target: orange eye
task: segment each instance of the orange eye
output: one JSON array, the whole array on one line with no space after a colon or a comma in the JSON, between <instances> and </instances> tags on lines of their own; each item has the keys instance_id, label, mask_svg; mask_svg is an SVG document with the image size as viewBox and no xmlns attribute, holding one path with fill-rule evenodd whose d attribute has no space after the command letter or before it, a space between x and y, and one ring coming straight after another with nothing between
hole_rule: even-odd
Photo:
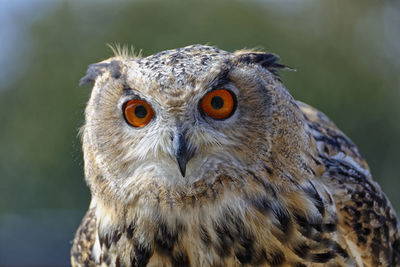
<instances>
[{"instance_id":1,"label":"orange eye","mask_svg":"<svg viewBox=\"0 0 400 267\"><path fill-rule=\"evenodd\" d=\"M148 124L154 115L154 112L150 105L145 101L144 100L134 99L135 100L130 100L125 103L123 107L124 116L126 121L132 126L137 127L143 127Z\"/></svg>"},{"instance_id":2,"label":"orange eye","mask_svg":"<svg viewBox=\"0 0 400 267\"><path fill-rule=\"evenodd\" d=\"M209 116L214 119L218 120L222 120L227 118L231 116L236 106L236 102L234 97L232 93L225 89L217 89L219 90L214 90L205 95L201 102L201 109Z\"/></svg>"}]
</instances>

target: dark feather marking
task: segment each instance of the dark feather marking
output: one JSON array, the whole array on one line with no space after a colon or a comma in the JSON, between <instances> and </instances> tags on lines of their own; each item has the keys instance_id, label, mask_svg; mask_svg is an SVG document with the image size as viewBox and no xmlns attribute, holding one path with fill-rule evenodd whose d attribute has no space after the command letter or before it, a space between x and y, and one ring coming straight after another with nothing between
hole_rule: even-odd
<instances>
[{"instance_id":1,"label":"dark feather marking","mask_svg":"<svg viewBox=\"0 0 400 267\"><path fill-rule=\"evenodd\" d=\"M131 87L128 84L124 83L123 88L123 92L125 96L134 96L132 97L140 99L141 97L133 91Z\"/></svg>"},{"instance_id":2,"label":"dark feather marking","mask_svg":"<svg viewBox=\"0 0 400 267\"><path fill-rule=\"evenodd\" d=\"M331 251L324 253L312 254L311 256L311 260L312 262L325 263L327 262L336 256L332 251Z\"/></svg>"},{"instance_id":3,"label":"dark feather marking","mask_svg":"<svg viewBox=\"0 0 400 267\"><path fill-rule=\"evenodd\" d=\"M139 267L146 266L149 260L153 253L153 250L150 248L148 248L138 243L137 240L135 240L134 245L134 255L132 255L131 260L131 262L132 266Z\"/></svg>"},{"instance_id":4,"label":"dark feather marking","mask_svg":"<svg viewBox=\"0 0 400 267\"><path fill-rule=\"evenodd\" d=\"M122 234L118 231L114 231L112 241L113 243L117 243L121 237Z\"/></svg>"},{"instance_id":5,"label":"dark feather marking","mask_svg":"<svg viewBox=\"0 0 400 267\"><path fill-rule=\"evenodd\" d=\"M344 258L348 258L348 253L335 241L330 239L324 238L325 239L321 239L320 244L327 248L331 248L333 252L335 252Z\"/></svg>"},{"instance_id":6,"label":"dark feather marking","mask_svg":"<svg viewBox=\"0 0 400 267\"><path fill-rule=\"evenodd\" d=\"M110 65L109 72L110 70L111 77L115 78L116 79L117 79L121 77L121 66L119 62L120 61L116 61L114 60L109 63Z\"/></svg>"},{"instance_id":7,"label":"dark feather marking","mask_svg":"<svg viewBox=\"0 0 400 267\"><path fill-rule=\"evenodd\" d=\"M303 169L307 171L313 175L315 176L316 174L314 170L307 164L303 162L302 165Z\"/></svg>"},{"instance_id":8,"label":"dark feather marking","mask_svg":"<svg viewBox=\"0 0 400 267\"><path fill-rule=\"evenodd\" d=\"M216 233L218 241L216 245L215 243L215 248L217 252L221 257L225 257L230 255L231 253L231 249L233 244L233 240L234 240L231 232L227 225L223 222L219 223L215 222L214 225L214 229Z\"/></svg>"},{"instance_id":9,"label":"dark feather marking","mask_svg":"<svg viewBox=\"0 0 400 267\"><path fill-rule=\"evenodd\" d=\"M337 150L341 150L340 145L337 141L324 135L320 135L322 136L314 136L314 139L317 141L323 142L330 145L331 146L337 149Z\"/></svg>"},{"instance_id":10,"label":"dark feather marking","mask_svg":"<svg viewBox=\"0 0 400 267\"><path fill-rule=\"evenodd\" d=\"M157 246L161 251L161 252L168 253L172 252L174 246L177 241L178 237L178 232L173 230L172 228L167 226L165 223L161 223L155 236L155 242Z\"/></svg>"},{"instance_id":11,"label":"dark feather marking","mask_svg":"<svg viewBox=\"0 0 400 267\"><path fill-rule=\"evenodd\" d=\"M393 256L392 265L395 266L399 265L400 263L400 239L396 239L393 243L392 245L393 251Z\"/></svg>"},{"instance_id":12,"label":"dark feather marking","mask_svg":"<svg viewBox=\"0 0 400 267\"><path fill-rule=\"evenodd\" d=\"M132 239L133 237L133 233L136 227L135 224L136 223L132 223L127 227L126 231L127 237L128 239Z\"/></svg>"},{"instance_id":13,"label":"dark feather marking","mask_svg":"<svg viewBox=\"0 0 400 267\"><path fill-rule=\"evenodd\" d=\"M312 159L316 165L322 165L322 163L317 159L312 156Z\"/></svg>"},{"instance_id":14,"label":"dark feather marking","mask_svg":"<svg viewBox=\"0 0 400 267\"><path fill-rule=\"evenodd\" d=\"M271 207L270 200L267 198L263 196L261 197L251 197L250 199L250 203L259 211L264 214L265 214L271 211Z\"/></svg>"},{"instance_id":15,"label":"dark feather marking","mask_svg":"<svg viewBox=\"0 0 400 267\"><path fill-rule=\"evenodd\" d=\"M190 266L190 262L187 254L186 251L180 249L180 250L177 251L173 253L171 262L173 267L183 267Z\"/></svg>"},{"instance_id":16,"label":"dark feather marking","mask_svg":"<svg viewBox=\"0 0 400 267\"><path fill-rule=\"evenodd\" d=\"M95 178L96 181L99 182L103 182L104 181L104 177L101 175L96 175Z\"/></svg>"},{"instance_id":17,"label":"dark feather marking","mask_svg":"<svg viewBox=\"0 0 400 267\"><path fill-rule=\"evenodd\" d=\"M260 178L259 177L255 175L255 173L249 170L247 170L248 174L252 176L255 181L259 184L263 185L263 186L265 189L266 193L270 194L271 196L275 198L277 197L275 189L271 186L266 179Z\"/></svg>"},{"instance_id":18,"label":"dark feather marking","mask_svg":"<svg viewBox=\"0 0 400 267\"><path fill-rule=\"evenodd\" d=\"M310 237L311 235L311 224L305 217L301 215L297 212L295 212L293 213L295 220L300 227L301 228L300 231L305 237Z\"/></svg>"},{"instance_id":19,"label":"dark feather marking","mask_svg":"<svg viewBox=\"0 0 400 267\"><path fill-rule=\"evenodd\" d=\"M282 251L277 250L275 251L271 251L266 254L266 260L269 265L274 266L278 266L284 263L285 259L285 257Z\"/></svg>"},{"instance_id":20,"label":"dark feather marking","mask_svg":"<svg viewBox=\"0 0 400 267\"><path fill-rule=\"evenodd\" d=\"M306 265L302 263L297 263L293 264L293 267L306 267Z\"/></svg>"},{"instance_id":21,"label":"dark feather marking","mask_svg":"<svg viewBox=\"0 0 400 267\"><path fill-rule=\"evenodd\" d=\"M102 257L103 263L104 263L108 266L112 265L111 264L111 258L109 253L103 253L102 255L103 259Z\"/></svg>"},{"instance_id":22,"label":"dark feather marking","mask_svg":"<svg viewBox=\"0 0 400 267\"><path fill-rule=\"evenodd\" d=\"M252 259L252 250L248 248L244 247L242 248L236 247L235 250L235 254L236 258L241 262L239 263L245 264L250 263Z\"/></svg>"},{"instance_id":23,"label":"dark feather marking","mask_svg":"<svg viewBox=\"0 0 400 267\"><path fill-rule=\"evenodd\" d=\"M253 257L254 251L254 236L250 234L244 223L242 219L234 214L231 210L225 209L222 216L224 219L224 223L214 223L218 239L220 242L216 248L217 252L221 247L226 247L227 249L223 251L220 251L221 254L226 255L230 255L231 251L231 247L235 244L234 251L236 258L243 264L251 262Z\"/></svg>"},{"instance_id":24,"label":"dark feather marking","mask_svg":"<svg viewBox=\"0 0 400 267\"><path fill-rule=\"evenodd\" d=\"M321 223L313 223L309 222L306 218L295 211L293 214L296 222L298 224L300 233L305 237L312 239L313 241L320 242L322 237L321 235L322 227ZM317 231L318 232L313 231L313 229Z\"/></svg>"},{"instance_id":25,"label":"dark feather marking","mask_svg":"<svg viewBox=\"0 0 400 267\"><path fill-rule=\"evenodd\" d=\"M272 209L273 212L275 217L276 217L279 222L280 223L276 226L284 233L287 233L291 224L291 218L289 213L286 208L279 204L280 205L274 205ZM275 202L278 203L280 202Z\"/></svg>"},{"instance_id":26,"label":"dark feather marking","mask_svg":"<svg viewBox=\"0 0 400 267\"><path fill-rule=\"evenodd\" d=\"M203 241L206 246L207 246L211 243L211 239L209 234L206 228L202 225L200 225L200 231L199 229L200 235L200 237L202 241Z\"/></svg>"},{"instance_id":27,"label":"dark feather marking","mask_svg":"<svg viewBox=\"0 0 400 267\"><path fill-rule=\"evenodd\" d=\"M362 230L362 234L366 236L367 236L371 233L371 229L367 228L363 228Z\"/></svg>"},{"instance_id":28,"label":"dark feather marking","mask_svg":"<svg viewBox=\"0 0 400 267\"><path fill-rule=\"evenodd\" d=\"M254 250L254 252L252 256L251 264L255 266L260 265L261 265L267 261L267 255L264 249L259 249L261 250Z\"/></svg>"},{"instance_id":29,"label":"dark feather marking","mask_svg":"<svg viewBox=\"0 0 400 267\"><path fill-rule=\"evenodd\" d=\"M236 226L238 230L238 236L237 240L238 240L241 247L237 246L236 246L235 250L235 254L238 260L243 264L249 263L252 261L254 252L254 237L250 235L245 233L245 229L243 225L239 225L237 224Z\"/></svg>"},{"instance_id":30,"label":"dark feather marking","mask_svg":"<svg viewBox=\"0 0 400 267\"><path fill-rule=\"evenodd\" d=\"M264 162L263 166L265 170L266 170L268 174L272 175L273 173L272 169L266 165L265 164Z\"/></svg>"},{"instance_id":31,"label":"dark feather marking","mask_svg":"<svg viewBox=\"0 0 400 267\"><path fill-rule=\"evenodd\" d=\"M301 258L305 259L307 256L310 250L310 248L306 243L302 243L292 248L293 252L298 256Z\"/></svg>"},{"instance_id":32,"label":"dark feather marking","mask_svg":"<svg viewBox=\"0 0 400 267\"><path fill-rule=\"evenodd\" d=\"M324 232L335 232L337 228L337 227L336 223L326 223L321 225L323 233Z\"/></svg>"},{"instance_id":33,"label":"dark feather marking","mask_svg":"<svg viewBox=\"0 0 400 267\"><path fill-rule=\"evenodd\" d=\"M349 256L346 250L342 248L339 244L336 243L333 247L336 252L341 256L344 258L348 258Z\"/></svg>"},{"instance_id":34,"label":"dark feather marking","mask_svg":"<svg viewBox=\"0 0 400 267\"><path fill-rule=\"evenodd\" d=\"M209 84L208 86L210 89L211 90L218 89L227 84L228 83L232 82L231 81L228 76L229 72L229 70L228 68L224 68L215 76Z\"/></svg>"},{"instance_id":35,"label":"dark feather marking","mask_svg":"<svg viewBox=\"0 0 400 267\"><path fill-rule=\"evenodd\" d=\"M315 187L311 182L308 184L312 185L309 187L303 188L303 191L310 197L314 200L314 204L318 210L321 215L324 216L325 211L325 207L322 199Z\"/></svg>"},{"instance_id":36,"label":"dark feather marking","mask_svg":"<svg viewBox=\"0 0 400 267\"><path fill-rule=\"evenodd\" d=\"M358 235L357 238L358 243L360 243L365 244L366 242L367 241L365 237L361 235Z\"/></svg>"},{"instance_id":37,"label":"dark feather marking","mask_svg":"<svg viewBox=\"0 0 400 267\"><path fill-rule=\"evenodd\" d=\"M321 232L322 232L322 226L319 222L318 224L313 224L311 225L316 231Z\"/></svg>"},{"instance_id":38,"label":"dark feather marking","mask_svg":"<svg viewBox=\"0 0 400 267\"><path fill-rule=\"evenodd\" d=\"M111 245L110 238L108 234L103 235L105 236L99 236L100 247L101 246L103 246L103 243L107 249L109 249Z\"/></svg>"},{"instance_id":39,"label":"dark feather marking","mask_svg":"<svg viewBox=\"0 0 400 267\"><path fill-rule=\"evenodd\" d=\"M353 223L352 227L356 232L360 232L362 229L362 224L358 222L354 223Z\"/></svg>"},{"instance_id":40,"label":"dark feather marking","mask_svg":"<svg viewBox=\"0 0 400 267\"><path fill-rule=\"evenodd\" d=\"M194 206L195 206L196 202L196 197L197 196L193 195L191 197L191 205Z\"/></svg>"},{"instance_id":41,"label":"dark feather marking","mask_svg":"<svg viewBox=\"0 0 400 267\"><path fill-rule=\"evenodd\" d=\"M342 160L338 159L334 159L325 157L326 156L321 155L321 159L323 159L325 166L330 170L328 171L333 172L331 176L337 176L338 174L342 176L347 178L354 183L358 184L363 185L364 189L364 190L368 191L369 194L373 193L378 194L376 187L370 182L364 174L357 170L352 166L348 163ZM366 200L364 195L363 199ZM340 182L340 180L337 181Z\"/></svg>"},{"instance_id":42,"label":"dark feather marking","mask_svg":"<svg viewBox=\"0 0 400 267\"><path fill-rule=\"evenodd\" d=\"M272 211L273 215L277 219L279 223L276 225L282 232L286 233L289 229L291 220L289 212L278 202L276 200L273 205L270 200L263 196L259 197L253 197L250 199L250 203L259 211L264 214L266 214Z\"/></svg>"}]
</instances>

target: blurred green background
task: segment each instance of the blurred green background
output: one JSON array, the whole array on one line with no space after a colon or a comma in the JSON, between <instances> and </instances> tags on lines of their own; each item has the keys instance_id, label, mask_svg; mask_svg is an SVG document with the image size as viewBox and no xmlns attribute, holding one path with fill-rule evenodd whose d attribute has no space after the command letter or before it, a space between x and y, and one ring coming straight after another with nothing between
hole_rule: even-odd
<instances>
[{"instance_id":1,"label":"blurred green background","mask_svg":"<svg viewBox=\"0 0 400 267\"><path fill-rule=\"evenodd\" d=\"M391 200L396 210L400 212L400 163L400 1L325 1L321 0L221 1L48 1L41 0L22 1L0 1L0 266L68 266L70 243L90 200L90 196L83 179L83 165L78 130L83 122L83 112L90 93L89 86L77 87L89 64L100 61L112 55L107 43L131 44L145 56L158 51L184 46L195 43L215 45L226 50L259 47L280 55L281 62L297 69L297 72L282 72L283 81L295 97L322 110L357 144L369 163L374 176Z\"/></svg>"}]
</instances>

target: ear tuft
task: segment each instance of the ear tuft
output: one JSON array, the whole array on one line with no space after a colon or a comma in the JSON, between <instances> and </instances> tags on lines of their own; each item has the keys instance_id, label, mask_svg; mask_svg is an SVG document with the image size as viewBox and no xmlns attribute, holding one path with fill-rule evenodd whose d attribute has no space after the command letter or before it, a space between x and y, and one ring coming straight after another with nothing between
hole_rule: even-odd
<instances>
[{"instance_id":1,"label":"ear tuft","mask_svg":"<svg viewBox=\"0 0 400 267\"><path fill-rule=\"evenodd\" d=\"M114 60L113 60L109 62L98 63L89 65L86 75L82 78L81 77L79 85L82 86L82 85L95 82L98 76L100 76L105 72L109 72L111 76L112 77L116 79L120 78L121 74L121 66L120 61Z\"/></svg>"},{"instance_id":2,"label":"ear tuft","mask_svg":"<svg viewBox=\"0 0 400 267\"><path fill-rule=\"evenodd\" d=\"M237 55L234 62L238 62L246 64L256 64L260 65L265 68L273 74L279 78L279 73L277 72L281 69L290 70L294 70L293 68L286 66L282 64L278 63L279 59L280 58L276 55L270 53L256 52L245 52L239 51L235 53Z\"/></svg>"}]
</instances>

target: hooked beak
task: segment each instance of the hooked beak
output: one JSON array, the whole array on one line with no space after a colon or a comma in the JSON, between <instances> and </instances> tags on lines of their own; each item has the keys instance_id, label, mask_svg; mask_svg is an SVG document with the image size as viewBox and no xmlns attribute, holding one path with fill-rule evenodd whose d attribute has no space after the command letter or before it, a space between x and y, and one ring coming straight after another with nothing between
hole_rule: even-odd
<instances>
[{"instance_id":1,"label":"hooked beak","mask_svg":"<svg viewBox=\"0 0 400 267\"><path fill-rule=\"evenodd\" d=\"M172 143L174 154L175 156L181 173L183 177L185 177L186 167L188 161L192 158L193 154L194 153L189 153L185 139L185 135L180 132L177 132L173 137L173 145Z\"/></svg>"}]
</instances>

